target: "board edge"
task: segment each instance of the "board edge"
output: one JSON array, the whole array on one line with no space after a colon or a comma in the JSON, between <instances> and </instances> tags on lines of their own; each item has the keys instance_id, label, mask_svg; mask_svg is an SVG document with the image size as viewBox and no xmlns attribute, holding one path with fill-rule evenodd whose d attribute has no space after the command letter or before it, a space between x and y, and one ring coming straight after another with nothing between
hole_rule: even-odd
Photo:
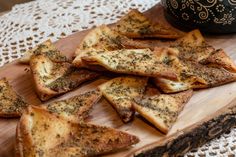
<instances>
[{"instance_id":1,"label":"board edge","mask_svg":"<svg viewBox=\"0 0 236 157\"><path fill-rule=\"evenodd\" d=\"M212 114L204 118L200 121L191 125L188 127L180 131L178 131L169 137L165 139L149 144L132 152L125 157L139 157L166 156L164 157L173 156L182 156L189 151L193 149L201 146L213 139L218 137L222 134L228 131L236 125L236 98L234 98L227 106L223 107Z\"/></svg>"}]
</instances>

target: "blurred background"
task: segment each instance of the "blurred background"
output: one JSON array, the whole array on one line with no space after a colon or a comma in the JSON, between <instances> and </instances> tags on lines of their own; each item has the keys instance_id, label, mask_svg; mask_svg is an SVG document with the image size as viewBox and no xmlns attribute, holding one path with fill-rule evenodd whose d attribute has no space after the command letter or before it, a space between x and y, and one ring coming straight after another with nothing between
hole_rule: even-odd
<instances>
[{"instance_id":1,"label":"blurred background","mask_svg":"<svg viewBox=\"0 0 236 157\"><path fill-rule=\"evenodd\" d=\"M0 0L0 12L3 12L10 11L13 5L14 6L16 4L18 4L28 2L33 0Z\"/></svg>"}]
</instances>

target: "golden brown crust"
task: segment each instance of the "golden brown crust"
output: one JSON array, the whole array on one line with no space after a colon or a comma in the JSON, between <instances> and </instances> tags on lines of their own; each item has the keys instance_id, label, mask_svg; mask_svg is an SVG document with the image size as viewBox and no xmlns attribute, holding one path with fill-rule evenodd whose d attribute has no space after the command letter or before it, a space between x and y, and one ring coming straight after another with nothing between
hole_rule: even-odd
<instances>
[{"instance_id":1,"label":"golden brown crust","mask_svg":"<svg viewBox=\"0 0 236 157\"><path fill-rule=\"evenodd\" d=\"M140 34L128 32L122 33L123 32L119 32L119 33L124 35L130 38L140 38L138 39L147 38L155 38L170 39L176 39L181 37L181 35L175 34L177 35L172 34L174 35L165 34L167 35L163 34L164 35L160 34ZM153 30L154 31L155 31L154 27ZM150 32L152 30L151 28Z\"/></svg>"},{"instance_id":2,"label":"golden brown crust","mask_svg":"<svg viewBox=\"0 0 236 157\"><path fill-rule=\"evenodd\" d=\"M127 14L118 21L115 26L114 30L120 33L121 34L126 36L130 38L154 38L152 37L159 38L172 39L176 39L182 36L182 34L173 30L172 29L157 23L155 24L154 24L146 17L140 12L136 9L133 9Z\"/></svg>"},{"instance_id":3,"label":"golden brown crust","mask_svg":"<svg viewBox=\"0 0 236 157\"><path fill-rule=\"evenodd\" d=\"M103 69L97 68L94 66L91 67L91 64L88 68L88 65L80 58L84 57L91 56L101 52L102 51L110 52L110 51L122 49L127 48L125 49L138 48L154 48L151 44L143 42L133 40L123 36L112 30L108 27L104 25L101 26L96 28L92 30L85 36L80 45L77 49L75 53L75 58L72 63L75 66L81 68L81 67L98 70L99 71L104 71Z\"/></svg>"},{"instance_id":4,"label":"golden brown crust","mask_svg":"<svg viewBox=\"0 0 236 157\"><path fill-rule=\"evenodd\" d=\"M157 87L159 87L161 90L162 91L165 93L175 93L183 91L190 89L191 89L191 86L187 83L179 81L174 81L162 78L153 78L153 80ZM201 85L200 83L199 85ZM203 86L205 86L204 84Z\"/></svg>"},{"instance_id":5,"label":"golden brown crust","mask_svg":"<svg viewBox=\"0 0 236 157\"><path fill-rule=\"evenodd\" d=\"M132 104L137 112L138 112L145 118L149 121L157 128L164 133L167 134L170 129L176 121L180 112L182 111L184 106L192 96L192 90L187 90L189 91L181 92L181 93L166 95L168 94L159 94L154 96L148 97L146 97L142 99L136 99L136 103Z\"/></svg>"},{"instance_id":6,"label":"golden brown crust","mask_svg":"<svg viewBox=\"0 0 236 157\"><path fill-rule=\"evenodd\" d=\"M211 53L211 55L205 59L202 59L200 62L201 64L205 64L209 66L218 67L222 67L231 72L232 72L236 73L236 66L233 60L225 53L223 49L219 49Z\"/></svg>"},{"instance_id":7,"label":"golden brown crust","mask_svg":"<svg viewBox=\"0 0 236 157\"><path fill-rule=\"evenodd\" d=\"M157 40L150 40L152 39L148 40L149 39L144 40L138 39L140 40L136 39L124 39L126 40L121 40L122 44L123 46L124 44L125 49L142 49L149 48L150 50L154 50L156 46L157 47L158 46L156 42L155 41Z\"/></svg>"},{"instance_id":8,"label":"golden brown crust","mask_svg":"<svg viewBox=\"0 0 236 157\"><path fill-rule=\"evenodd\" d=\"M171 47L173 47L179 50L179 52L178 56L180 59L193 61L195 62L199 62L203 59L205 59L215 50L213 47L206 43L206 42L200 31L197 29L188 33L183 37L177 40Z\"/></svg>"},{"instance_id":9,"label":"golden brown crust","mask_svg":"<svg viewBox=\"0 0 236 157\"><path fill-rule=\"evenodd\" d=\"M211 67L203 65L200 64L195 62L189 61L185 61L181 64L188 68L186 69L188 70L181 71L179 74L179 81L167 80L169 79L161 78L155 78L154 81L157 86L161 88L163 92L168 93L173 93L186 90L189 89L198 89L214 87L218 86L235 81L236 81L236 74L232 73L229 72L222 68Z\"/></svg>"},{"instance_id":10,"label":"golden brown crust","mask_svg":"<svg viewBox=\"0 0 236 157\"><path fill-rule=\"evenodd\" d=\"M224 68L229 71L234 72L236 72L236 66L233 60L221 49L215 50L216 49L207 43L199 30L193 30L187 34L182 38L178 39L172 46L178 49L180 53L179 54L179 58L184 60L188 60L200 63L200 64L204 64L220 68Z\"/></svg>"},{"instance_id":11,"label":"golden brown crust","mask_svg":"<svg viewBox=\"0 0 236 157\"><path fill-rule=\"evenodd\" d=\"M33 145L32 138L28 131L30 131L28 127L29 126L28 117L25 115L31 112L31 107L30 105L21 117L17 125L17 135L18 133L17 140L17 145L15 146L19 147L17 149L17 155L20 155L20 157L23 157L32 155ZM28 147L28 146L32 146L32 147Z\"/></svg>"},{"instance_id":12,"label":"golden brown crust","mask_svg":"<svg viewBox=\"0 0 236 157\"><path fill-rule=\"evenodd\" d=\"M122 36L118 33L112 30L107 26L106 25L102 25L100 26L95 28L88 33L81 42L77 50L76 55L78 54L80 50L86 50L90 49L101 50L106 50L110 51L124 48L122 44L121 45L121 40L125 38L126 40L126 37Z\"/></svg>"},{"instance_id":13,"label":"golden brown crust","mask_svg":"<svg viewBox=\"0 0 236 157\"><path fill-rule=\"evenodd\" d=\"M99 69L104 69L104 68L96 66L94 66L86 64L87 63L83 61L82 58L87 56L91 56L105 52L103 51L105 50L97 50L93 49L83 50L77 49L76 52L77 52L77 56L75 58L72 63L75 67L80 68L87 68L98 71L103 71L105 70L101 70ZM108 52L110 51L105 51L107 52Z\"/></svg>"},{"instance_id":14,"label":"golden brown crust","mask_svg":"<svg viewBox=\"0 0 236 157\"><path fill-rule=\"evenodd\" d=\"M22 141L22 137L21 137L19 125L17 125L16 130L15 146L15 157L23 157L23 153L22 155L23 151L23 147L21 141Z\"/></svg>"},{"instance_id":15,"label":"golden brown crust","mask_svg":"<svg viewBox=\"0 0 236 157\"><path fill-rule=\"evenodd\" d=\"M133 144L134 144L140 141L137 137L115 129L106 127L89 124L71 122L64 119L59 116L54 115L39 107L31 106L24 114L20 120L18 127L20 130L20 136L25 135L19 142L23 147L23 149L17 149L21 151L22 157L35 156L47 157L49 156L68 157L72 155L89 156L94 156L106 153L128 147Z\"/></svg>"},{"instance_id":16,"label":"golden brown crust","mask_svg":"<svg viewBox=\"0 0 236 157\"><path fill-rule=\"evenodd\" d=\"M0 80L0 117L10 118L11 117L17 117L21 116L21 115L23 111L28 105L13 89L10 85L6 78L4 78Z\"/></svg>"},{"instance_id":17,"label":"golden brown crust","mask_svg":"<svg viewBox=\"0 0 236 157\"><path fill-rule=\"evenodd\" d=\"M36 91L39 96L40 99L44 101L50 99L50 98L60 94L65 93L76 88L77 87L82 83L86 81L91 80L99 76L99 74L98 73L83 69L77 69L75 68L70 64L66 62L57 63L59 62L54 62L47 57L42 55L36 55L38 56L33 56L30 61L30 67L33 75Z\"/></svg>"},{"instance_id":18,"label":"golden brown crust","mask_svg":"<svg viewBox=\"0 0 236 157\"><path fill-rule=\"evenodd\" d=\"M157 86L160 87L163 92L168 93L173 93L190 89L207 88L217 86L234 81L235 81L235 74L229 72L222 68L209 66L210 65L204 65L200 64L197 62L189 60L183 60L185 59L180 60L178 57L181 52L178 51L178 49L172 48L156 48L154 52L167 61L170 68L174 69L177 74L178 78L178 80L171 80L164 78L158 77L154 78L154 81Z\"/></svg>"},{"instance_id":19,"label":"golden brown crust","mask_svg":"<svg viewBox=\"0 0 236 157\"><path fill-rule=\"evenodd\" d=\"M181 38L176 41L178 43L186 44L191 45L194 47L195 46L201 46L205 41L205 40L200 31L201 30L196 29L192 31L191 31L186 34Z\"/></svg>"},{"instance_id":20,"label":"golden brown crust","mask_svg":"<svg viewBox=\"0 0 236 157\"><path fill-rule=\"evenodd\" d=\"M113 106L116 110L120 117L121 117L122 121L126 123L131 121L133 118L135 113L132 107L133 98L137 97L141 97L145 89L145 87L147 83L147 78L134 76L124 76L122 77L118 77L106 82L98 87L102 94Z\"/></svg>"},{"instance_id":21,"label":"golden brown crust","mask_svg":"<svg viewBox=\"0 0 236 157\"><path fill-rule=\"evenodd\" d=\"M20 127L20 132L19 130L21 137L20 144L22 147L21 151L22 157L26 157L37 156L43 155L44 151L45 150L41 150L40 146L45 149L51 145L55 145L62 139L57 139L53 138L58 134L56 133L61 132L70 131L67 129L63 129L62 126L67 127L67 121L63 121L63 122L59 121L60 119L55 115L51 114L44 109L39 107L34 106L30 106L27 110L22 116L18 124L18 127ZM52 120L55 120L53 124ZM61 131L58 130L61 129ZM47 136L49 137L44 137Z\"/></svg>"},{"instance_id":22,"label":"golden brown crust","mask_svg":"<svg viewBox=\"0 0 236 157\"><path fill-rule=\"evenodd\" d=\"M88 33L81 42L79 46L75 52L75 59L74 59L72 64L77 67L85 67L86 69L86 65L82 62L81 57L98 53L101 51L110 51L124 48L122 40L130 40L125 37L112 30L107 26L106 25L102 25L96 28L95 28Z\"/></svg>"},{"instance_id":23,"label":"golden brown crust","mask_svg":"<svg viewBox=\"0 0 236 157\"><path fill-rule=\"evenodd\" d=\"M191 73L192 72L198 77L205 81L207 83L206 86L207 87L213 87L225 84L231 82L232 82L236 80L236 75L235 73L231 73L222 68L216 68L202 65L194 62L186 61L185 60L184 65L188 67L188 69L191 69ZM198 88L198 84L197 85L193 85L193 88ZM199 88L202 88L201 85Z\"/></svg>"},{"instance_id":24,"label":"golden brown crust","mask_svg":"<svg viewBox=\"0 0 236 157\"><path fill-rule=\"evenodd\" d=\"M56 95L57 95L57 92L51 89L46 87L46 83L49 84L45 81L48 81L49 80L50 82L62 76L69 67L70 66L68 63L64 63L64 65L60 65L59 63L55 63L55 65L61 69L55 68L54 69L54 64L50 59L45 56L41 55L35 55L37 56L32 56L30 60L30 66L34 81L35 88L38 95L41 100L47 100ZM52 79L50 80L50 76Z\"/></svg>"},{"instance_id":25,"label":"golden brown crust","mask_svg":"<svg viewBox=\"0 0 236 157\"><path fill-rule=\"evenodd\" d=\"M94 104L98 102L100 99L102 95L98 90L94 90L92 91L86 92L82 94L72 97L68 99L54 102L50 103L46 105L41 105L41 107L49 111L49 112L60 116L63 117L68 120L78 122L87 118L90 111Z\"/></svg>"},{"instance_id":26,"label":"golden brown crust","mask_svg":"<svg viewBox=\"0 0 236 157\"><path fill-rule=\"evenodd\" d=\"M48 57L52 60L58 62L65 62L69 60L65 57L65 56L61 54L53 44L51 41L52 40L47 40L42 43L38 45L31 50L26 51L23 57L19 59L21 63L26 63L28 64L32 55L38 55L42 54L47 56Z\"/></svg>"},{"instance_id":27,"label":"golden brown crust","mask_svg":"<svg viewBox=\"0 0 236 157\"><path fill-rule=\"evenodd\" d=\"M97 65L102 66L108 70L114 72L119 73L136 75L154 77L163 77L172 79L176 79L176 75L174 71L167 66L163 60L159 56L155 54L149 49L130 49L128 50L124 49L122 50L118 50L107 53L108 52L101 52L97 54L90 56L82 57L82 59L86 64L91 65Z\"/></svg>"},{"instance_id":28,"label":"golden brown crust","mask_svg":"<svg viewBox=\"0 0 236 157\"><path fill-rule=\"evenodd\" d=\"M121 149L127 148L133 144L139 143L139 139L135 136L126 133L121 131L115 130L116 129L106 127L80 123L77 132L79 132L79 134L76 133L71 135L70 141L68 141L62 144L58 145L56 149L52 150L56 155L57 156L61 157L65 157L73 155L80 154L80 156L96 156L106 154L112 152L118 151ZM85 136L81 139L81 135Z\"/></svg>"}]
</instances>

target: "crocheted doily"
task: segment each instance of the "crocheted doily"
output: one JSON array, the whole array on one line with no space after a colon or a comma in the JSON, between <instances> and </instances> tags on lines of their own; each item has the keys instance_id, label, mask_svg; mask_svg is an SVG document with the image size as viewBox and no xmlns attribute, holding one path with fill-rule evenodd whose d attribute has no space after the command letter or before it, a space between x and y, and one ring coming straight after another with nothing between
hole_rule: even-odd
<instances>
[{"instance_id":1,"label":"crocheted doily","mask_svg":"<svg viewBox=\"0 0 236 157\"><path fill-rule=\"evenodd\" d=\"M84 30L98 25L111 23L117 20L131 8L137 8L141 11L144 11L148 9L158 2L160 0L65 0L39 0L24 4L17 5L8 13L0 17L0 64L1 66L19 57L28 49L33 47L37 44L49 38L54 41L78 31ZM186 157L195 156L234 156L236 153L236 129L232 129L231 131L197 149L186 154Z\"/></svg>"}]
</instances>

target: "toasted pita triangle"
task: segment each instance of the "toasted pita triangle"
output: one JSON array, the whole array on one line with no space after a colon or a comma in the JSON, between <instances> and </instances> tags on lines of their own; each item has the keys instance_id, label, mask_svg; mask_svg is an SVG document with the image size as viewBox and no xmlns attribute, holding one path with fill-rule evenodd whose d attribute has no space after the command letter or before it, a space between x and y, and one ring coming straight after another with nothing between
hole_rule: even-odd
<instances>
[{"instance_id":1,"label":"toasted pita triangle","mask_svg":"<svg viewBox=\"0 0 236 157\"><path fill-rule=\"evenodd\" d=\"M75 66L80 68L83 67L91 69L91 66L84 64L81 58L84 57L93 55L104 51L108 53L114 50L124 49L124 48L128 49L135 48L144 48L149 47L149 44L143 42L137 41L135 41L124 36L111 29L107 26L106 25L102 25L102 26L96 28L92 30L85 36L80 45L77 49L75 53L75 59L74 59L72 64ZM104 69L100 68L92 67L93 70L104 71Z\"/></svg>"},{"instance_id":2,"label":"toasted pita triangle","mask_svg":"<svg viewBox=\"0 0 236 157\"><path fill-rule=\"evenodd\" d=\"M224 68L229 71L232 72L236 73L236 66L233 60L226 54L224 50L220 49L217 50L211 53L211 55L207 57L207 58L200 61L201 64L205 64L209 66L217 67L221 67Z\"/></svg>"},{"instance_id":3,"label":"toasted pita triangle","mask_svg":"<svg viewBox=\"0 0 236 157\"><path fill-rule=\"evenodd\" d=\"M207 58L215 49L213 47L206 43L205 39L204 38L199 30L194 30L190 32L183 37L181 38L176 41L173 47L177 48L179 51L179 58L181 59L194 61L199 62L203 59Z\"/></svg>"},{"instance_id":4,"label":"toasted pita triangle","mask_svg":"<svg viewBox=\"0 0 236 157\"><path fill-rule=\"evenodd\" d=\"M36 91L38 94L40 99L44 101L47 100L52 97L60 94L65 93L74 89L84 82L95 78L99 75L98 73L83 69L78 69L73 67L70 63L66 62L60 62L60 63L52 61L49 57L42 55L32 56L30 62L30 66L33 76L36 89Z\"/></svg>"},{"instance_id":5,"label":"toasted pita triangle","mask_svg":"<svg viewBox=\"0 0 236 157\"><path fill-rule=\"evenodd\" d=\"M159 77L154 78L154 83L165 93L173 93L183 91L190 89L192 89L191 84L195 84L197 82L199 86L200 84L202 87L202 85L206 86L206 82L203 81L199 78L197 78L194 76L186 78L183 79L181 73L189 71L188 67L183 64L179 59L178 57L179 53L178 49L170 48L155 48L155 49L154 53L158 54L170 67L170 68L174 69L177 74L178 78L178 80L171 80Z\"/></svg>"},{"instance_id":6,"label":"toasted pita triangle","mask_svg":"<svg viewBox=\"0 0 236 157\"><path fill-rule=\"evenodd\" d=\"M28 157L32 156L49 157L55 156L60 157L83 156L95 156L128 147L136 143L140 140L135 136L111 128L89 124L83 123L77 123L65 120L65 119L50 113L43 109L38 107L33 106L27 109L29 110L23 114L18 124L17 129L17 140L16 145L17 155L21 157Z\"/></svg>"},{"instance_id":7,"label":"toasted pita triangle","mask_svg":"<svg viewBox=\"0 0 236 157\"><path fill-rule=\"evenodd\" d=\"M222 69L212 67L208 67L194 62L188 61L182 62L182 64L188 68L188 71L183 71L179 76L180 81L176 81L170 80L163 78L155 78L155 82L157 86L158 86L166 93L172 93L182 91L189 89L193 89L208 88L217 86L236 81L236 75L227 71L226 70L221 68Z\"/></svg>"},{"instance_id":8,"label":"toasted pita triangle","mask_svg":"<svg viewBox=\"0 0 236 157\"><path fill-rule=\"evenodd\" d=\"M59 62L63 62L68 61L66 57L60 53L60 51L55 47L51 41L52 40L48 40L38 45L34 48L32 50L28 50L20 60L21 63L29 63L30 59L31 56L34 55L38 55L42 54L47 56L48 57L52 60Z\"/></svg>"},{"instance_id":9,"label":"toasted pita triangle","mask_svg":"<svg viewBox=\"0 0 236 157\"><path fill-rule=\"evenodd\" d=\"M163 26L160 24L154 24L146 17L140 12L138 10L134 9L127 14L123 17L117 22L115 28L113 29L121 34L126 36L130 38L140 38L153 37L170 39L174 39L178 38L182 36L182 34L167 27Z\"/></svg>"},{"instance_id":10,"label":"toasted pita triangle","mask_svg":"<svg viewBox=\"0 0 236 157\"><path fill-rule=\"evenodd\" d=\"M171 47L174 47L178 49L180 53L179 54L179 58L185 60L189 60L203 64L207 64L208 66L212 66L220 68L224 68L229 71L236 72L236 66L233 60L221 49L215 50L212 46L207 43L199 30L193 30L187 34L183 37L177 40L175 44Z\"/></svg>"},{"instance_id":11,"label":"toasted pita triangle","mask_svg":"<svg viewBox=\"0 0 236 157\"><path fill-rule=\"evenodd\" d=\"M119 50L113 51L109 53L105 52L101 52L97 54L90 56L82 57L83 62L88 65L97 65L101 66L110 71L118 73L130 74L143 76L158 77L163 77L172 79L176 79L176 75L175 72L166 65L161 58L148 49L122 49L124 50Z\"/></svg>"},{"instance_id":12,"label":"toasted pita triangle","mask_svg":"<svg viewBox=\"0 0 236 157\"><path fill-rule=\"evenodd\" d=\"M28 105L12 88L9 84L9 83L5 78L0 80L0 117L17 117L21 116L21 115L23 111Z\"/></svg>"},{"instance_id":13,"label":"toasted pita triangle","mask_svg":"<svg viewBox=\"0 0 236 157\"><path fill-rule=\"evenodd\" d=\"M236 74L232 73L229 72L222 68L209 67L204 65L199 64L195 62L187 61L185 61L181 63L184 64L190 71L184 74L185 73L181 74L184 75L181 77L189 77L187 76L183 76L186 74L195 75L195 76L205 81L202 82L206 82L207 86L205 87L213 87L228 83L236 80ZM199 88L197 84L192 86L194 87L192 88ZM202 88L201 86L200 88Z\"/></svg>"},{"instance_id":14,"label":"toasted pita triangle","mask_svg":"<svg viewBox=\"0 0 236 157\"><path fill-rule=\"evenodd\" d=\"M109 51L113 50L120 49L124 48L121 42L121 40L125 38L125 37L116 32L112 30L107 26L106 25L102 25L100 26L95 28L88 33L81 42L79 47L75 53L77 55L82 50L94 49L97 50L109 50Z\"/></svg>"},{"instance_id":15,"label":"toasted pita triangle","mask_svg":"<svg viewBox=\"0 0 236 157\"><path fill-rule=\"evenodd\" d=\"M126 123L132 120L135 112L134 111L132 107L133 98L137 97L141 97L147 83L147 78L143 77L125 76L121 77L115 78L103 84L98 87L102 94L113 106L123 121L124 122Z\"/></svg>"},{"instance_id":16,"label":"toasted pita triangle","mask_svg":"<svg viewBox=\"0 0 236 157\"><path fill-rule=\"evenodd\" d=\"M50 103L47 105L42 105L42 108L47 109L49 112L60 116L63 117L68 120L77 122L80 120L82 120L88 117L88 114L91 109L95 103L99 101L102 95L100 94L102 93L96 90L94 91L90 91L73 97L68 99Z\"/></svg>"},{"instance_id":17,"label":"toasted pita triangle","mask_svg":"<svg viewBox=\"0 0 236 157\"><path fill-rule=\"evenodd\" d=\"M141 99L134 99L137 101L133 105L136 111L138 112L146 119L150 122L157 128L164 133L167 134L171 127L173 126L177 119L180 112L183 110L184 106L192 96L192 89L187 91L175 94L161 94L154 96L148 97Z\"/></svg>"},{"instance_id":18,"label":"toasted pita triangle","mask_svg":"<svg viewBox=\"0 0 236 157\"><path fill-rule=\"evenodd\" d=\"M126 37L122 36L105 25L103 25L98 27L97 27L90 31L84 38L81 42L75 53L76 58L74 59L73 64L74 66L79 67L86 67L83 63L81 59L81 57L89 55L91 55L94 53L102 51L110 51L124 48L121 41L123 40L127 40Z\"/></svg>"},{"instance_id":19,"label":"toasted pita triangle","mask_svg":"<svg viewBox=\"0 0 236 157\"><path fill-rule=\"evenodd\" d=\"M181 38L176 41L177 42L180 44L182 44L191 46L195 47L193 46L202 46L202 44L204 44L206 42L203 36L200 31L201 30L196 29L192 31L191 31L186 34Z\"/></svg>"},{"instance_id":20,"label":"toasted pita triangle","mask_svg":"<svg viewBox=\"0 0 236 157\"><path fill-rule=\"evenodd\" d=\"M178 55L179 54L178 50L171 48L173 49L167 48L156 48L154 52L158 54L163 58L165 58L166 62L168 61L169 66L173 69L174 69L178 76L178 81L171 80L163 78L155 78L154 80L156 85L160 87L164 93L172 93L182 91L189 89L207 88L216 86L231 82L236 80L236 75L227 71L226 70L222 68L212 67L205 65L200 64L196 62L187 60L179 60Z\"/></svg>"}]
</instances>

